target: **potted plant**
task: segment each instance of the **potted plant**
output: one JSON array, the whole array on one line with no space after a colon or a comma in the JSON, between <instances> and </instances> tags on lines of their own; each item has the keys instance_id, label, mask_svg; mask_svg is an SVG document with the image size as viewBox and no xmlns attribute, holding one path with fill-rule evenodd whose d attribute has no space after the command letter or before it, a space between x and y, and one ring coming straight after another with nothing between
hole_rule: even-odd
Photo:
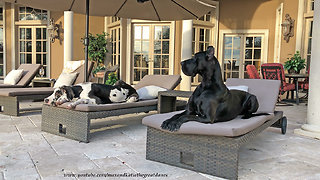
<instances>
[{"instance_id":1,"label":"potted plant","mask_svg":"<svg viewBox=\"0 0 320 180\"><path fill-rule=\"evenodd\" d=\"M89 34L88 39L89 37L88 53L89 59L94 62L95 62L95 66L92 72L94 75L98 72L105 69L104 61L106 56L107 50L107 45L108 41L106 37L107 37L107 35L104 31L102 34L98 34L94 35L90 33ZM81 39L84 40L84 38Z\"/></svg>"},{"instance_id":2,"label":"potted plant","mask_svg":"<svg viewBox=\"0 0 320 180\"><path fill-rule=\"evenodd\" d=\"M114 85L118 80L118 78L116 72L112 72L110 73L109 73L106 81L105 84L110 85Z\"/></svg>"},{"instance_id":3,"label":"potted plant","mask_svg":"<svg viewBox=\"0 0 320 180\"><path fill-rule=\"evenodd\" d=\"M288 69L288 73L294 73L299 74L300 72L300 70L304 69L306 66L305 59L302 59L300 54L299 51L295 51L297 52L290 58L287 59L289 60L285 62L284 67L287 71Z\"/></svg>"}]
</instances>

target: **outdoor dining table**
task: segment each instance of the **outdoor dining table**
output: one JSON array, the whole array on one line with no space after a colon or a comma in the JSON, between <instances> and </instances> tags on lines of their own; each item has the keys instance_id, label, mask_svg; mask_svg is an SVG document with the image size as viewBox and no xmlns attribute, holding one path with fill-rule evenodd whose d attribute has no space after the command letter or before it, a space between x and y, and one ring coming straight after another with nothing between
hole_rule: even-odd
<instances>
[{"instance_id":1,"label":"outdoor dining table","mask_svg":"<svg viewBox=\"0 0 320 180\"><path fill-rule=\"evenodd\" d=\"M295 83L296 98L296 104L299 105L299 100L298 89L299 91L298 80L300 78L307 78L308 76L308 74L285 74L285 77L290 79L289 80L290 83L292 78L293 80L294 85Z\"/></svg>"}]
</instances>

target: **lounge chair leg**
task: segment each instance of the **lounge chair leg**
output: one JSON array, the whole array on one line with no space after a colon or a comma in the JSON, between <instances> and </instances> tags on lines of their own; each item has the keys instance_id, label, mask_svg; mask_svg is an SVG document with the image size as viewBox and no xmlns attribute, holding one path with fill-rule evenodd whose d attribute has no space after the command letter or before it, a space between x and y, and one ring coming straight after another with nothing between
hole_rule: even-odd
<instances>
[{"instance_id":1,"label":"lounge chair leg","mask_svg":"<svg viewBox=\"0 0 320 180\"><path fill-rule=\"evenodd\" d=\"M280 119L281 131L282 134L286 134L287 124L287 119L285 116Z\"/></svg>"}]
</instances>

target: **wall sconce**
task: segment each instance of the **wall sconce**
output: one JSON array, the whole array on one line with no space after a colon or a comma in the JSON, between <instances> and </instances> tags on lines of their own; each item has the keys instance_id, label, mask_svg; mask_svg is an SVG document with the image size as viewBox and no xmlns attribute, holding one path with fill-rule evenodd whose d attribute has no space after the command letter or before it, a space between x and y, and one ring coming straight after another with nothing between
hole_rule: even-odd
<instances>
[{"instance_id":1,"label":"wall sconce","mask_svg":"<svg viewBox=\"0 0 320 180\"><path fill-rule=\"evenodd\" d=\"M55 39L59 39L60 41L60 26L59 24L55 24L54 19L51 18L49 22L49 24L47 28L49 35L49 36L51 43L54 43L55 41Z\"/></svg>"},{"instance_id":2,"label":"wall sconce","mask_svg":"<svg viewBox=\"0 0 320 180\"><path fill-rule=\"evenodd\" d=\"M284 37L284 41L285 39L288 44L290 37L293 37L294 35L294 24L295 20L292 19L289 14L286 14L285 17L285 19L281 25L282 27L282 33Z\"/></svg>"}]
</instances>

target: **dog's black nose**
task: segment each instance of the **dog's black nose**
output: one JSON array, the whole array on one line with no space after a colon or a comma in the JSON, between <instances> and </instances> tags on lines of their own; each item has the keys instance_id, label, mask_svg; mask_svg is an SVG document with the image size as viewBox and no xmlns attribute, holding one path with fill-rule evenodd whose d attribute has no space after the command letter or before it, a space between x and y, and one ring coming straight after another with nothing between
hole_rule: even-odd
<instances>
[{"instance_id":1,"label":"dog's black nose","mask_svg":"<svg viewBox=\"0 0 320 180\"><path fill-rule=\"evenodd\" d=\"M45 99L44 102L47 103L49 102L49 99Z\"/></svg>"}]
</instances>

